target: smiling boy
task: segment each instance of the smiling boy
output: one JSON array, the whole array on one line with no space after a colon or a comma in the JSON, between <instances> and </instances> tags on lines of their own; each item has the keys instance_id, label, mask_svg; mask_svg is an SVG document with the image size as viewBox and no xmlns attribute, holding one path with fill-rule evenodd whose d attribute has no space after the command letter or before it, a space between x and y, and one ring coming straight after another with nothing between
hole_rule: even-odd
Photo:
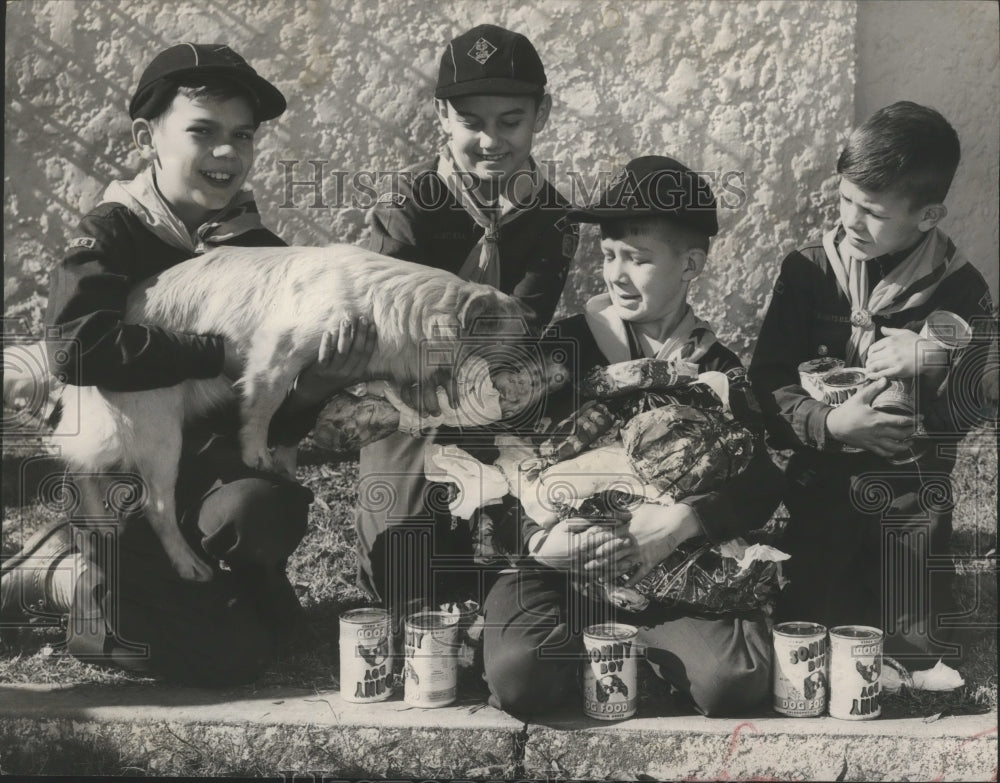
<instances>
[{"instance_id":1,"label":"smiling boy","mask_svg":"<svg viewBox=\"0 0 1000 783\"><path fill-rule=\"evenodd\" d=\"M382 194L369 217L371 231L368 247L374 251L450 271L467 280L485 283L517 298L526 308L527 329L537 331L549 322L560 296L577 243L577 228L566 220L568 202L547 182L531 156L535 135L544 129L552 106L542 61L527 37L494 25L479 25L451 40L441 56L434 108L448 141L438 155L405 170L396 190ZM360 582L371 593L392 605L429 597L429 590L397 586L409 595L387 595L387 574L405 573L414 586L427 584L426 563L402 569L387 541L387 529L405 538L404 530L433 521L424 498L429 487L423 478L423 442L398 433L361 449L361 481L384 481L391 485L395 503L390 509L360 507L357 519ZM436 554L469 555L469 543L447 528L451 520L440 517L433 536ZM430 413L438 411L434 389L413 390Z\"/></svg>"},{"instance_id":2,"label":"smiling boy","mask_svg":"<svg viewBox=\"0 0 1000 783\"><path fill-rule=\"evenodd\" d=\"M886 652L932 663L937 656L961 657L941 618L953 608L950 569L946 568L953 504L950 480L959 441L981 416L979 387L989 340L975 340L964 350L950 351L918 334L935 311L949 311L971 324L973 336L990 330L992 305L986 282L938 226L947 213L944 202L961 157L958 134L937 111L911 102L898 102L876 112L852 133L838 161L840 220L818 241L784 258L749 371L766 416L773 446L794 451L786 467L786 505L791 515L784 548L792 555L787 572L791 580L778 608L779 619L872 625L886 630ZM819 357L833 357L865 370L874 381L838 407L813 399L800 382L798 364ZM880 410L874 398L888 385L887 377L912 381L917 417ZM910 454L919 421L928 435L920 458L901 465L889 460Z\"/></svg>"},{"instance_id":3,"label":"smiling boy","mask_svg":"<svg viewBox=\"0 0 1000 783\"><path fill-rule=\"evenodd\" d=\"M124 474L67 476L67 494L79 501L64 518L44 527L4 563L0 583L0 619L24 623L32 614L69 615L66 650L84 660L205 686L220 686L253 680L287 640L302 611L285 573L285 562L304 534L311 491L291 480L245 467L239 455L237 406L185 428L177 488L178 523L189 544L203 558L208 581L190 582L179 579L144 515L141 500L146 494ZM50 365L68 386L96 386L115 391L137 391L172 386L188 379L241 374L240 361L217 335L178 332L123 320L129 291L145 279L218 245L277 246L285 244L262 224L252 194L243 188L254 161L254 141L259 125L284 113L285 97L227 45L183 43L160 52L145 69L129 105L134 142L147 166L133 179L110 183L101 201L80 223L63 259L52 271L46 323L59 329L60 340L49 344ZM309 429L325 395L358 381L374 346L374 332L349 323L332 336L319 360L303 372L270 426L282 443L293 443Z\"/></svg>"}]
</instances>

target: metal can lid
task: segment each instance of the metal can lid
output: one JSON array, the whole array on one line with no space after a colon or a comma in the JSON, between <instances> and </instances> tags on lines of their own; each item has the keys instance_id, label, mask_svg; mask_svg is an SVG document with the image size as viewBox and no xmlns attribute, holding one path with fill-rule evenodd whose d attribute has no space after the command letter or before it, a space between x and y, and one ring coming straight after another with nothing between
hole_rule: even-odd
<instances>
[{"instance_id":1,"label":"metal can lid","mask_svg":"<svg viewBox=\"0 0 1000 783\"><path fill-rule=\"evenodd\" d=\"M882 638L884 634L882 630L874 627L854 625L846 625L832 628L829 632L832 637L860 640L878 640Z\"/></svg>"},{"instance_id":2,"label":"metal can lid","mask_svg":"<svg viewBox=\"0 0 1000 783\"><path fill-rule=\"evenodd\" d=\"M840 369L835 369L823 374L821 380L825 385L837 388L843 388L855 386L862 384L866 378L865 370L858 368L844 368Z\"/></svg>"},{"instance_id":3,"label":"metal can lid","mask_svg":"<svg viewBox=\"0 0 1000 783\"><path fill-rule=\"evenodd\" d=\"M798 365L798 372L803 373L820 374L844 367L844 361L834 357L820 357L809 360L803 362Z\"/></svg>"},{"instance_id":4,"label":"metal can lid","mask_svg":"<svg viewBox=\"0 0 1000 783\"><path fill-rule=\"evenodd\" d=\"M616 623L603 623L589 626L584 631L584 635L591 638L609 640L627 640L634 637L638 634L638 628L634 626Z\"/></svg>"},{"instance_id":5,"label":"metal can lid","mask_svg":"<svg viewBox=\"0 0 1000 783\"><path fill-rule=\"evenodd\" d=\"M439 612L427 611L411 615L406 618L406 626L416 630L430 631L443 629L457 625L460 618L458 614L453 614L445 612Z\"/></svg>"},{"instance_id":6,"label":"metal can lid","mask_svg":"<svg viewBox=\"0 0 1000 783\"><path fill-rule=\"evenodd\" d=\"M387 622L389 618L388 612L384 609L376 607L363 607L346 611L341 614L339 618L342 623L362 625L383 622Z\"/></svg>"},{"instance_id":7,"label":"metal can lid","mask_svg":"<svg viewBox=\"0 0 1000 783\"><path fill-rule=\"evenodd\" d=\"M773 631L774 635L794 637L809 637L819 635L825 635L827 631L826 627L820 624L806 621L788 621L774 626Z\"/></svg>"}]
</instances>

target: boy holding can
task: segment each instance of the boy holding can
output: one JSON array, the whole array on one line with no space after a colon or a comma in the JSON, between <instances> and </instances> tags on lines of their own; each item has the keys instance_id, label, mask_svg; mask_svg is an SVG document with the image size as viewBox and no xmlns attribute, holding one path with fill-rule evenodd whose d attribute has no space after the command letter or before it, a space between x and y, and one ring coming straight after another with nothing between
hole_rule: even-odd
<instances>
[{"instance_id":1,"label":"boy holding can","mask_svg":"<svg viewBox=\"0 0 1000 783\"><path fill-rule=\"evenodd\" d=\"M981 384L989 340L972 339L990 331L993 307L986 282L938 226L947 213L944 201L960 158L958 134L937 111L909 102L899 102L878 111L852 133L839 159L841 219L817 242L785 257L750 367L750 377L765 412L772 445L794 451L787 466L785 502L791 517L784 549L792 555L786 572L792 582L783 592L777 619L814 621L825 625L860 624L884 628L889 654L958 658L961 648L949 644L939 622L951 603L948 552L953 501L950 478L958 442L983 414ZM809 395L796 370L799 364L819 357L832 357L864 370L870 382L836 408ZM912 386L916 416L889 411L878 400L891 381L898 378ZM950 339L928 339L925 327L946 318L954 325ZM915 449L913 441L921 424L929 439ZM919 458L904 465L898 457L920 454Z\"/></svg>"}]
</instances>

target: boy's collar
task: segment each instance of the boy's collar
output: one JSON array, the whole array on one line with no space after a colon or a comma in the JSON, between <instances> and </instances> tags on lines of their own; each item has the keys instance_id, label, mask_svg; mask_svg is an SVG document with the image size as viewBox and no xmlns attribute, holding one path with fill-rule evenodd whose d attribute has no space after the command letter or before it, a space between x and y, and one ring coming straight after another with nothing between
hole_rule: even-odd
<instances>
[{"instance_id":1,"label":"boy's collar","mask_svg":"<svg viewBox=\"0 0 1000 783\"><path fill-rule=\"evenodd\" d=\"M102 201L122 204L137 216L151 232L168 245L193 254L205 252L212 245L218 244L252 230L263 227L251 190L241 190L228 207L215 214L193 232L189 232L181 219L175 214L157 186L152 167L147 167L133 179L113 181L104 192Z\"/></svg>"}]
</instances>

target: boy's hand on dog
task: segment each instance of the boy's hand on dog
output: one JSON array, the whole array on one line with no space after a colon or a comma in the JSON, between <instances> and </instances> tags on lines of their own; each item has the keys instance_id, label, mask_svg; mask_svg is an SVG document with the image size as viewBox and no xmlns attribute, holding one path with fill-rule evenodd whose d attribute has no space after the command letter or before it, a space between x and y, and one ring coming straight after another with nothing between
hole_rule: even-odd
<instances>
[{"instance_id":1,"label":"boy's hand on dog","mask_svg":"<svg viewBox=\"0 0 1000 783\"><path fill-rule=\"evenodd\" d=\"M832 409L826 418L826 427L832 437L845 444L866 450L887 458L909 449L921 417L900 415L879 411L872 407L872 402L888 385L888 380L882 378L863 387L840 406Z\"/></svg>"},{"instance_id":2,"label":"boy's hand on dog","mask_svg":"<svg viewBox=\"0 0 1000 783\"><path fill-rule=\"evenodd\" d=\"M295 381L294 390L296 398L304 405L318 404L336 392L366 380L366 371L377 344L376 328L365 316L354 319L345 319L331 331L325 333L321 339L317 360L303 370Z\"/></svg>"}]
</instances>

